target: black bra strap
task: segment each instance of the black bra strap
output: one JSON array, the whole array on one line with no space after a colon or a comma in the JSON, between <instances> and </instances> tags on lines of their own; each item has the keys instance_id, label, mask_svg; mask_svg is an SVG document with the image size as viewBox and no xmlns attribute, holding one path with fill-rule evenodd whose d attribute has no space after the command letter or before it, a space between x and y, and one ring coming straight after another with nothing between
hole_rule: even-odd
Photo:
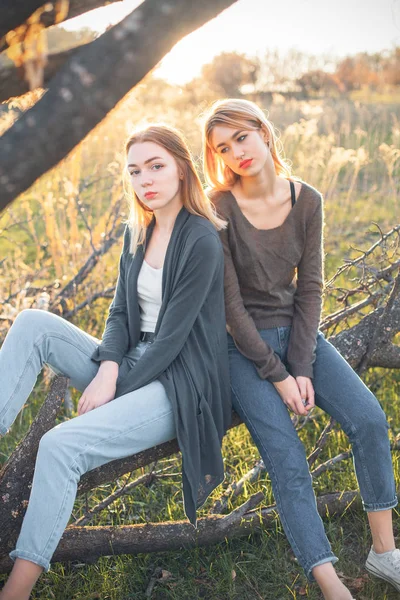
<instances>
[{"instance_id":1,"label":"black bra strap","mask_svg":"<svg viewBox=\"0 0 400 600\"><path fill-rule=\"evenodd\" d=\"M291 193L291 197L292 207L295 205L296 201L295 187L293 181L289 180Z\"/></svg>"}]
</instances>

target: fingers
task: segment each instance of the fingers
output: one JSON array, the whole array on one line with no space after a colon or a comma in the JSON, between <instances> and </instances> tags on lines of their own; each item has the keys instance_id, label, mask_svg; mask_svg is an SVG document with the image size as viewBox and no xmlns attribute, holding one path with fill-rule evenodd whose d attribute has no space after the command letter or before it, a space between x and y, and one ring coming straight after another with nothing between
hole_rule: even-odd
<instances>
[{"instance_id":1,"label":"fingers","mask_svg":"<svg viewBox=\"0 0 400 600\"><path fill-rule=\"evenodd\" d=\"M314 389L310 378L300 376L296 378L296 382L298 387L302 402L303 405L308 413L315 405Z\"/></svg>"},{"instance_id":2,"label":"fingers","mask_svg":"<svg viewBox=\"0 0 400 600\"><path fill-rule=\"evenodd\" d=\"M305 405L307 400L307 395L306 386L304 381L297 381L298 388L296 396L293 399L294 409L293 407L294 412L298 415L306 415L308 411Z\"/></svg>"},{"instance_id":3,"label":"fingers","mask_svg":"<svg viewBox=\"0 0 400 600\"><path fill-rule=\"evenodd\" d=\"M302 399L301 398L297 398L293 403L295 407L293 410L297 415L302 415L304 416L308 414L308 412L307 408L303 403Z\"/></svg>"},{"instance_id":4,"label":"fingers","mask_svg":"<svg viewBox=\"0 0 400 600\"><path fill-rule=\"evenodd\" d=\"M300 396L300 394L297 395L299 396L294 396L289 399L287 399L285 403L289 408L291 410L296 414L305 416L308 412L307 408L304 405Z\"/></svg>"},{"instance_id":5,"label":"fingers","mask_svg":"<svg viewBox=\"0 0 400 600\"><path fill-rule=\"evenodd\" d=\"M297 377L296 380L301 398L302 399L306 401L307 401L307 383L306 379L302 377Z\"/></svg>"},{"instance_id":6,"label":"fingers","mask_svg":"<svg viewBox=\"0 0 400 600\"><path fill-rule=\"evenodd\" d=\"M78 415L81 415L91 410L89 400L86 394L83 394L80 399L78 403L78 407L77 409Z\"/></svg>"},{"instance_id":7,"label":"fingers","mask_svg":"<svg viewBox=\"0 0 400 600\"><path fill-rule=\"evenodd\" d=\"M308 410L315 407L315 394L313 386L311 379L307 379L307 406Z\"/></svg>"},{"instance_id":8,"label":"fingers","mask_svg":"<svg viewBox=\"0 0 400 600\"><path fill-rule=\"evenodd\" d=\"M288 376L286 379L281 382L274 383L277 390L286 406L297 415L307 415L308 411L304 405L297 381L292 376Z\"/></svg>"},{"instance_id":9,"label":"fingers","mask_svg":"<svg viewBox=\"0 0 400 600\"><path fill-rule=\"evenodd\" d=\"M84 403L85 399L85 395L83 393L80 399L79 399L77 407L77 411L78 415L80 415L82 410L82 407Z\"/></svg>"}]
</instances>

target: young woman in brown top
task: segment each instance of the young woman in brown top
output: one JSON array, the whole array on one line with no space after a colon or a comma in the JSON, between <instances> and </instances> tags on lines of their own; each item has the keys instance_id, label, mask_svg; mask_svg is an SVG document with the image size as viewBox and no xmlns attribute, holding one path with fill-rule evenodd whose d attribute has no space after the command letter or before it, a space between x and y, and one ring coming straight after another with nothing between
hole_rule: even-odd
<instances>
[{"instance_id":1,"label":"young woman in brown top","mask_svg":"<svg viewBox=\"0 0 400 600\"><path fill-rule=\"evenodd\" d=\"M386 418L377 400L353 370L318 329L321 311L323 286L323 205L320 193L305 182L290 179L290 168L284 159L273 127L259 107L250 101L230 99L216 102L206 116L204 128L204 168L206 178L212 189L211 195L221 217L228 221L228 228L220 232L225 258L225 299L233 406L249 429L268 470L282 523L293 550L310 581L317 580L326 600L350 600L351 594L338 577L333 566L337 559L333 554L318 513L304 448L292 423L288 409L299 415L306 415L315 404L337 420L351 441L355 467L364 507L368 514L373 543L366 565L369 571L391 583L400 591L400 551L395 549L392 525L392 508L397 504Z\"/></svg>"}]
</instances>

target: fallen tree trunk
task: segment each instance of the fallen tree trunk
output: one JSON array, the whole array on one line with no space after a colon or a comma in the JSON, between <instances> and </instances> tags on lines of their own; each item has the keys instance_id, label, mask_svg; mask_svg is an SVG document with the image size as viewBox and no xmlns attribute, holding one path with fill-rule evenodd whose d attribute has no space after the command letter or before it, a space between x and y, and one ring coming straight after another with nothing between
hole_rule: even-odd
<instances>
[{"instance_id":1,"label":"fallen tree trunk","mask_svg":"<svg viewBox=\"0 0 400 600\"><path fill-rule=\"evenodd\" d=\"M257 511L252 508L263 500L263 493L259 492L243 505L226 516L215 515L198 520L197 530L187 521L152 523L112 527L68 527L62 537L52 560L54 562L63 562L76 560L86 563L94 563L100 556L157 552L215 544L227 539L244 536L270 528L275 528L276 513L275 508L265 508ZM334 492L317 498L318 511L322 518L340 515L360 506L359 496L357 491ZM13 563L7 555L0 558L0 573L9 572Z\"/></svg>"}]
</instances>

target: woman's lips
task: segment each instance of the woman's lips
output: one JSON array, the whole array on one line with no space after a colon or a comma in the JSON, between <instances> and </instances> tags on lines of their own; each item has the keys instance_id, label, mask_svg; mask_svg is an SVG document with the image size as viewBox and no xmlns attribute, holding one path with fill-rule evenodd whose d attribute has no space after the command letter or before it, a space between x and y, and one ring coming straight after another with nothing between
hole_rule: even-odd
<instances>
[{"instance_id":1,"label":"woman's lips","mask_svg":"<svg viewBox=\"0 0 400 600\"><path fill-rule=\"evenodd\" d=\"M251 164L253 160L254 159L248 159L241 161L239 165L239 168L248 168Z\"/></svg>"},{"instance_id":2,"label":"woman's lips","mask_svg":"<svg viewBox=\"0 0 400 600\"><path fill-rule=\"evenodd\" d=\"M146 192L145 194L145 198L147 199L151 199L155 197L157 194L157 192Z\"/></svg>"}]
</instances>

